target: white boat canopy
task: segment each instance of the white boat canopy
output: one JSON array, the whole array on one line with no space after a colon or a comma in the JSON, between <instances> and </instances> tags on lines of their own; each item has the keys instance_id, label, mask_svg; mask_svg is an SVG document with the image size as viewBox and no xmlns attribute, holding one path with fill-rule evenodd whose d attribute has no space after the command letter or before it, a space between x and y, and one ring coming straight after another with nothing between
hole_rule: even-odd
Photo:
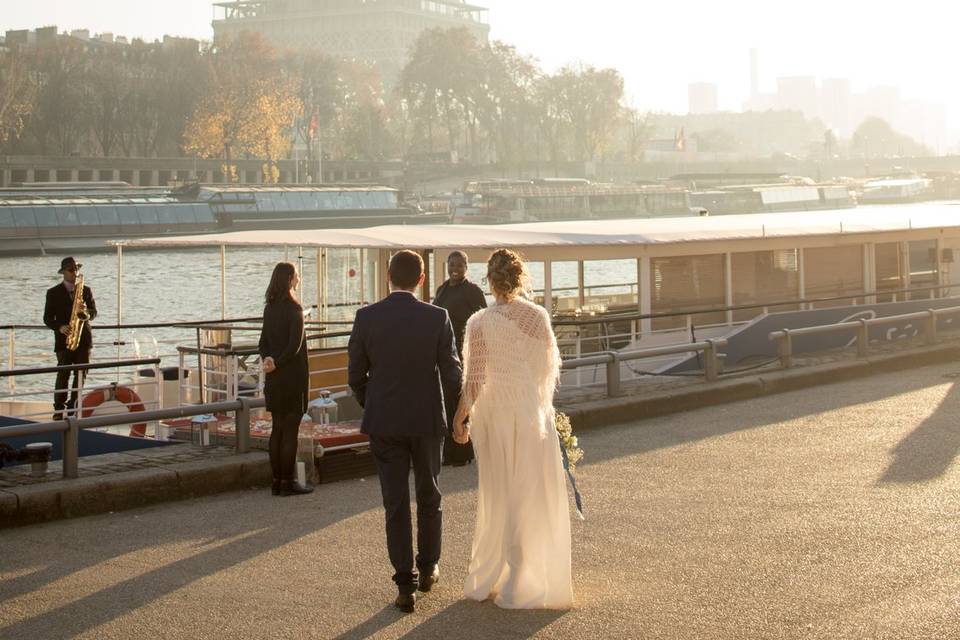
<instances>
[{"instance_id":1,"label":"white boat canopy","mask_svg":"<svg viewBox=\"0 0 960 640\"><path fill-rule=\"evenodd\" d=\"M497 225L419 225L385 226L351 230L320 229L247 231L125 240L114 243L130 247L244 246L286 246L396 250L405 248L444 249L551 247L630 246L761 239L891 232L960 226L960 203L934 203L896 206L876 206L830 211L664 218L640 218L605 220L549 222Z\"/></svg>"}]
</instances>

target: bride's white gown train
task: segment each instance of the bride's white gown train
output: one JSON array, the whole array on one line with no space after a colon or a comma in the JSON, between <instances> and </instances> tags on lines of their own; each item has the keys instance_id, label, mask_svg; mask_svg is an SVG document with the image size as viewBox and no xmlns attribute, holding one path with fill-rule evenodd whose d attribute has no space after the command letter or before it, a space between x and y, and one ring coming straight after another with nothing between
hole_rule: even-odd
<instances>
[{"instance_id":1,"label":"bride's white gown train","mask_svg":"<svg viewBox=\"0 0 960 640\"><path fill-rule=\"evenodd\" d=\"M506 608L569 608L573 603L569 506L559 441L554 426L553 396L561 361L547 311L522 298L477 312L467 323L464 353L464 401L468 407L479 475L478 501L474 539L465 590L466 597L480 601L494 596L496 605Z\"/></svg>"}]
</instances>

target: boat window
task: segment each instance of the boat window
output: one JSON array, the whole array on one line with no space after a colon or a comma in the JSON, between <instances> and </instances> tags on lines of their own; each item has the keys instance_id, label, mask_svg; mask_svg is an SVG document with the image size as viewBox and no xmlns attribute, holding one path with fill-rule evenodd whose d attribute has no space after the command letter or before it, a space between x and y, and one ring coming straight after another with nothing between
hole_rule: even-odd
<instances>
[{"instance_id":1,"label":"boat window","mask_svg":"<svg viewBox=\"0 0 960 640\"><path fill-rule=\"evenodd\" d=\"M36 229L36 221L31 207L12 207L12 214L15 226L20 229Z\"/></svg>"},{"instance_id":2,"label":"boat window","mask_svg":"<svg viewBox=\"0 0 960 640\"><path fill-rule=\"evenodd\" d=\"M723 254L652 258L649 277L651 289L651 308L653 313L681 313L686 311L725 306L725 262ZM699 326L724 323L726 315L723 310L686 316L678 315L652 319L653 330L682 328L689 323Z\"/></svg>"},{"instance_id":3,"label":"boat window","mask_svg":"<svg viewBox=\"0 0 960 640\"><path fill-rule=\"evenodd\" d=\"M127 206L119 206L115 208L120 217L120 221L123 226L127 226L140 225L141 223L139 214L136 206L129 205Z\"/></svg>"},{"instance_id":4,"label":"boat window","mask_svg":"<svg viewBox=\"0 0 960 640\"><path fill-rule=\"evenodd\" d=\"M72 227L79 226L79 222L76 210L76 208L72 206L57 206L57 215L60 225L63 226Z\"/></svg>"},{"instance_id":5,"label":"boat window","mask_svg":"<svg viewBox=\"0 0 960 640\"><path fill-rule=\"evenodd\" d=\"M48 206L36 206L32 208L35 215L37 226L42 227L55 227L59 224L56 211L56 207Z\"/></svg>"},{"instance_id":6,"label":"boat window","mask_svg":"<svg viewBox=\"0 0 960 640\"><path fill-rule=\"evenodd\" d=\"M10 228L14 227L12 208L6 207L2 207L0 210L0 228Z\"/></svg>"},{"instance_id":7,"label":"boat window","mask_svg":"<svg viewBox=\"0 0 960 640\"><path fill-rule=\"evenodd\" d=\"M89 205L85 206L76 207L76 210L80 226L100 226L100 221L99 216L97 211L98 207Z\"/></svg>"},{"instance_id":8,"label":"boat window","mask_svg":"<svg viewBox=\"0 0 960 640\"><path fill-rule=\"evenodd\" d=\"M271 196L275 194L265 193L257 193L255 198L257 203L258 208L260 211L271 212L275 211L276 207Z\"/></svg>"},{"instance_id":9,"label":"boat window","mask_svg":"<svg viewBox=\"0 0 960 640\"><path fill-rule=\"evenodd\" d=\"M732 253L731 258L733 303L735 306L760 304L797 299L799 295L799 266L798 251L794 249ZM762 314L764 310L755 308L733 311L733 321L748 321ZM771 307L768 312L777 312L799 309L797 304Z\"/></svg>"},{"instance_id":10,"label":"boat window","mask_svg":"<svg viewBox=\"0 0 960 640\"><path fill-rule=\"evenodd\" d=\"M120 217L115 206L111 205L101 205L98 206L100 221L101 224L105 226L116 226L120 225Z\"/></svg>"},{"instance_id":11,"label":"boat window","mask_svg":"<svg viewBox=\"0 0 960 640\"><path fill-rule=\"evenodd\" d=\"M805 298L837 297L846 295L852 297L815 303L816 308L839 306L846 306L852 303L855 295L863 292L863 261L862 244L844 246L809 248L804 250Z\"/></svg>"},{"instance_id":12,"label":"boat window","mask_svg":"<svg viewBox=\"0 0 960 640\"><path fill-rule=\"evenodd\" d=\"M191 207L196 220L199 223L213 223L215 219L212 209L209 206L199 205L192 205Z\"/></svg>"},{"instance_id":13,"label":"boat window","mask_svg":"<svg viewBox=\"0 0 960 640\"><path fill-rule=\"evenodd\" d=\"M178 224L180 220L176 210L180 207L176 205L158 205L154 207L158 214L160 224L165 226Z\"/></svg>"},{"instance_id":14,"label":"boat window","mask_svg":"<svg viewBox=\"0 0 960 640\"><path fill-rule=\"evenodd\" d=\"M156 207L155 205L137 205L136 209L137 209L141 223L145 225L158 225L159 223Z\"/></svg>"}]
</instances>

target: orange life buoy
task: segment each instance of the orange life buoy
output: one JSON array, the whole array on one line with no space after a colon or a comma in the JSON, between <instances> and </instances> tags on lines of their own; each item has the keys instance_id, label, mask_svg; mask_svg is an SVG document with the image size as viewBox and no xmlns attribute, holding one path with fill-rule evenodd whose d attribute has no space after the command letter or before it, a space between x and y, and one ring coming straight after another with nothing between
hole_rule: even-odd
<instances>
[{"instance_id":1,"label":"orange life buoy","mask_svg":"<svg viewBox=\"0 0 960 640\"><path fill-rule=\"evenodd\" d=\"M114 384L109 387L95 389L83 397L81 404L81 417L86 418L91 416L96 408L105 402L116 400L124 405L130 413L145 412L144 404L136 392L124 386ZM131 425L130 436L135 437L146 437L147 423L138 423Z\"/></svg>"}]
</instances>

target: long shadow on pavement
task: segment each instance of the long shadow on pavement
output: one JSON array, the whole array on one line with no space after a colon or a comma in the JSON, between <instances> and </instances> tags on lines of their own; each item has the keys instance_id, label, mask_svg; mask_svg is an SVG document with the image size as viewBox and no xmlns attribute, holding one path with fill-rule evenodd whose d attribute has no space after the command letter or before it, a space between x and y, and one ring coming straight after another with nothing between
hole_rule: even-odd
<instances>
[{"instance_id":1,"label":"long shadow on pavement","mask_svg":"<svg viewBox=\"0 0 960 640\"><path fill-rule=\"evenodd\" d=\"M894 458L879 480L880 483L916 483L931 480L943 475L960 453L960 424L958 424L958 409L960 409L960 387L954 384L937 409L913 431L897 444L892 451Z\"/></svg>"},{"instance_id":2,"label":"long shadow on pavement","mask_svg":"<svg viewBox=\"0 0 960 640\"><path fill-rule=\"evenodd\" d=\"M45 638L55 629L58 637L72 637L108 622L201 579L245 562L360 513L380 506L379 495L367 491L333 504L318 498L270 498L267 491L261 491L265 497L255 510L247 510L240 514L231 508L231 494L210 500L209 526L203 529L206 538L198 541L197 528L186 523L172 530L150 525L156 512L180 509L189 514L193 501L148 508L115 516L97 516L105 525L92 538L76 540L69 537L69 525L61 548L55 549L28 546L32 551L17 558L7 553L3 561L5 573L43 567L0 583L0 602L41 589L55 581L130 553L185 542L194 543L200 549L209 544L213 547L106 588L44 613L0 628L0 638ZM7 531L7 542L14 542L13 535L29 541L32 532L44 527L65 527L63 522ZM217 545L220 540L231 541Z\"/></svg>"},{"instance_id":3,"label":"long shadow on pavement","mask_svg":"<svg viewBox=\"0 0 960 640\"><path fill-rule=\"evenodd\" d=\"M579 434L588 452L583 464L587 464L652 451L797 419L809 415L828 412L855 405L878 401L891 395L886 386L879 388L871 383L871 377L837 383L846 385L848 392L841 397L823 391L828 387L820 387L711 407L695 409L689 412L666 417L651 418L648 423L641 422L631 425L609 426L601 429L630 429L636 431L637 437L624 438L623 447L605 454L589 455L589 430ZM928 374L911 376L909 372L902 372L900 393L907 393L947 382L943 377L932 377ZM711 419L711 413L720 411L738 411L742 414L737 422ZM802 402L769 402L774 398L782 398L792 394L809 394ZM677 415L683 415L683 424L678 425ZM959 443L953 448L952 458L960 447ZM937 436L947 435L938 429ZM946 399L943 406L950 405Z\"/></svg>"},{"instance_id":4,"label":"long shadow on pavement","mask_svg":"<svg viewBox=\"0 0 960 640\"><path fill-rule=\"evenodd\" d=\"M462 600L452 604L401 637L406 640L434 640L450 638L464 639L475 638L521 639L530 638L566 614L566 611L546 610L509 610L501 609L489 601L481 603L469 600Z\"/></svg>"}]
</instances>

